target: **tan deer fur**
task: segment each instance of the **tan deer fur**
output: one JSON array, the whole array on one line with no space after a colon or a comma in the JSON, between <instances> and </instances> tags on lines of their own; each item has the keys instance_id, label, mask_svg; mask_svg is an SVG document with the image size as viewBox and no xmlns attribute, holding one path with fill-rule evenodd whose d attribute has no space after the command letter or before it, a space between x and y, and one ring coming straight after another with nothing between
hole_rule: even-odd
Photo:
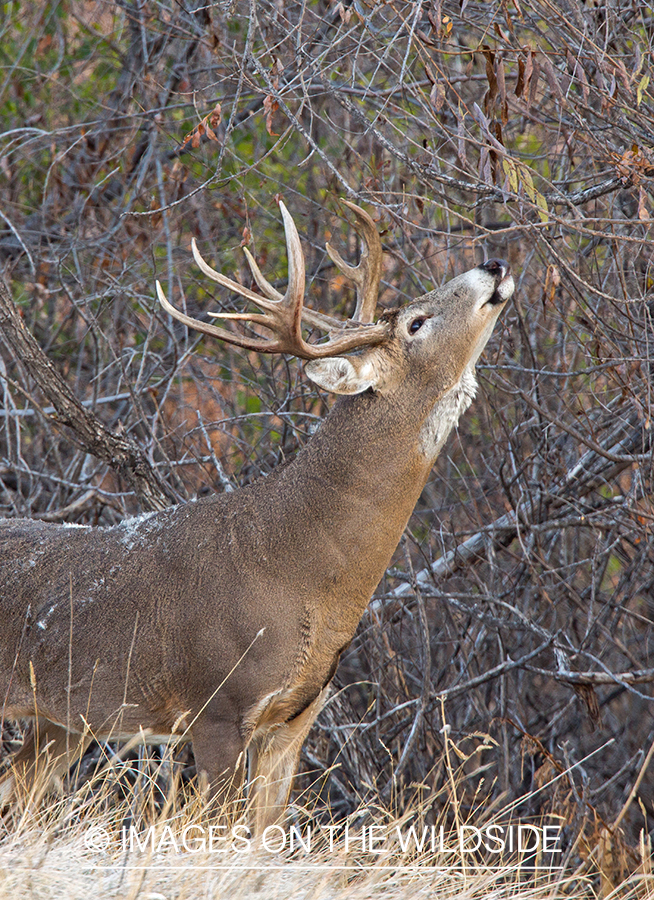
<instances>
[{"instance_id":1,"label":"tan deer fur","mask_svg":"<svg viewBox=\"0 0 654 900\"><path fill-rule=\"evenodd\" d=\"M361 616L390 561L442 445L475 394L474 366L514 288L507 265L491 260L380 319L373 342L344 356L317 358L304 365L307 376L324 389L341 395L315 435L290 463L247 487L126 520L115 527L55 525L25 519L0 522L0 703L4 719L32 718L39 740L28 741L0 782L0 802L9 800L19 779L29 787L34 779L36 749L49 743L54 773L66 770L66 749L93 737L123 739L143 731L150 742L163 742L173 733L192 740L197 765L217 795L225 784L240 782L245 755L248 759L253 824L258 831L279 817L286 803L301 745L323 702L341 653L351 640Z\"/></svg>"}]
</instances>

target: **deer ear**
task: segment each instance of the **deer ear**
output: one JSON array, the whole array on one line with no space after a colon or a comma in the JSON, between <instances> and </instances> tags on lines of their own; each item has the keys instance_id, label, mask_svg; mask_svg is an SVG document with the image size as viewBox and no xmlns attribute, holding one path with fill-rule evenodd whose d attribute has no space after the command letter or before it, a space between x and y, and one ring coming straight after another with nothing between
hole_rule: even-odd
<instances>
[{"instance_id":1,"label":"deer ear","mask_svg":"<svg viewBox=\"0 0 654 900\"><path fill-rule=\"evenodd\" d=\"M359 394L370 388L377 389L379 384L379 373L373 361L367 353L360 357L332 357L308 361L304 366L307 376L317 385L324 390L337 394Z\"/></svg>"}]
</instances>

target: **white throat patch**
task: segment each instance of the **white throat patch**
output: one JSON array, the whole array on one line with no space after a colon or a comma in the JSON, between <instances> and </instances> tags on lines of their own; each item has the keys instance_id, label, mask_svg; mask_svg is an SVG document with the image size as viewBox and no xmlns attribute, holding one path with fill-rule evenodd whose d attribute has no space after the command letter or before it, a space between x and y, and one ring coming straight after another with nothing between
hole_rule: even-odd
<instances>
[{"instance_id":1,"label":"white throat patch","mask_svg":"<svg viewBox=\"0 0 654 900\"><path fill-rule=\"evenodd\" d=\"M427 458L434 460L440 451L452 428L456 426L461 415L467 410L476 394L477 384L473 365L464 371L459 381L437 402L421 428L419 436L419 450Z\"/></svg>"}]
</instances>

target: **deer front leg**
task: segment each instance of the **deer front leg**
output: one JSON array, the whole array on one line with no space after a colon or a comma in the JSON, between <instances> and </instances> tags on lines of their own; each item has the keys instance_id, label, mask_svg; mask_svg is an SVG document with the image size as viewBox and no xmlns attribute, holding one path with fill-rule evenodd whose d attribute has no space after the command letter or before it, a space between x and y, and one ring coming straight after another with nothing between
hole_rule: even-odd
<instances>
[{"instance_id":1,"label":"deer front leg","mask_svg":"<svg viewBox=\"0 0 654 900\"><path fill-rule=\"evenodd\" d=\"M266 827L279 821L284 814L303 743L329 692L329 684L320 693L301 713L289 721L271 729L261 737L254 739L248 748L248 768L249 818L253 824L255 834L260 837Z\"/></svg>"},{"instance_id":2,"label":"deer front leg","mask_svg":"<svg viewBox=\"0 0 654 900\"><path fill-rule=\"evenodd\" d=\"M199 782L202 790L208 795L211 811L231 819L238 817L241 811L236 804L243 785L245 769L245 748L244 741L236 724L230 721L209 719L204 717L193 725L191 737Z\"/></svg>"}]
</instances>

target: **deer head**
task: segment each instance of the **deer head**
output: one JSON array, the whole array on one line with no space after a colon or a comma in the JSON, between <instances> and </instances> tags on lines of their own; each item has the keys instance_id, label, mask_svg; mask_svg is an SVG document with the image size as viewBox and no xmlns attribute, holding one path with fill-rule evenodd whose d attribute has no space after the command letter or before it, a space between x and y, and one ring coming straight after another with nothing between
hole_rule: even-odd
<instances>
[{"instance_id":1,"label":"deer head","mask_svg":"<svg viewBox=\"0 0 654 900\"><path fill-rule=\"evenodd\" d=\"M212 280L250 300L264 312L260 313L208 313L212 317L260 326L272 333L272 338L251 337L189 317L169 303L158 280L155 287L162 307L179 321L199 331L247 349L270 353L288 353L308 361L304 371L319 387L336 394L357 394L370 390L389 396L410 380L417 390L426 391L425 402L433 404L468 375L470 380L475 365L514 286L507 262L492 259L403 308L386 312L373 324L382 270L382 246L375 224L367 213L354 203L343 201L356 217L355 226L363 241L361 260L355 268L346 263L334 248L326 244L327 253L344 274L356 284L357 298L353 317L344 322L304 306L305 276L304 261L297 229L283 202L279 203L285 230L288 258L288 288L283 296L265 279L247 247L243 249L255 280L264 298L209 266L200 254L194 239L191 247L198 266ZM303 325L326 332L327 338L316 343L307 343L302 334Z\"/></svg>"}]
</instances>

